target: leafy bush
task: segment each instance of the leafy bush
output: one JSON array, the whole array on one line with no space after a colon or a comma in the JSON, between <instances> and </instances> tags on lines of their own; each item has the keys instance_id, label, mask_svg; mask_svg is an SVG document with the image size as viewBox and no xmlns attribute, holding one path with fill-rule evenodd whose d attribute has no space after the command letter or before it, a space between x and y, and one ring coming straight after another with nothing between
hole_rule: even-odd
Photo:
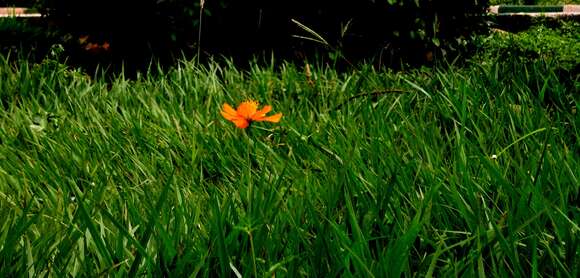
<instances>
[{"instance_id":1,"label":"leafy bush","mask_svg":"<svg viewBox=\"0 0 580 278\"><path fill-rule=\"evenodd\" d=\"M525 31L514 33L498 30L487 36L480 37L478 42L479 50L473 60L477 62L484 67L496 67L495 73L496 77L508 80L514 76L525 76L527 85L544 106L565 110L574 105L573 95L564 92L577 92L579 88L580 64L577 56L580 51L580 45L578 41L578 34L580 30L580 23L562 21L559 28L550 27L545 24L536 25ZM547 81L548 73L559 80L559 85L554 85ZM496 66L508 64L512 66Z\"/></svg>"},{"instance_id":2,"label":"leafy bush","mask_svg":"<svg viewBox=\"0 0 580 278\"><path fill-rule=\"evenodd\" d=\"M578 53L580 53L580 47L578 35L580 31L580 24L576 22L561 22L561 26L557 28L550 28L543 24L533 26L529 29L525 31L517 33L512 33L498 30L485 37L480 37L479 43L481 59L486 61L500 59L513 59L523 63L528 63L540 59L554 62L557 68L578 73L580 69L578 61Z\"/></svg>"}]
</instances>

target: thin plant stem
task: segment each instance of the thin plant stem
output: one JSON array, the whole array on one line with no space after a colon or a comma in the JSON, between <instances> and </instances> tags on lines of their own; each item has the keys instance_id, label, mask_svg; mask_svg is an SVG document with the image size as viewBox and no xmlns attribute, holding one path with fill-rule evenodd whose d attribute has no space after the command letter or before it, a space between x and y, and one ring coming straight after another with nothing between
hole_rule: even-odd
<instances>
[{"instance_id":1,"label":"thin plant stem","mask_svg":"<svg viewBox=\"0 0 580 278\"><path fill-rule=\"evenodd\" d=\"M201 42L202 26L203 12L204 8L205 0L200 0L200 8L199 19L198 36L197 55L197 62L199 65L199 61L201 52Z\"/></svg>"}]
</instances>

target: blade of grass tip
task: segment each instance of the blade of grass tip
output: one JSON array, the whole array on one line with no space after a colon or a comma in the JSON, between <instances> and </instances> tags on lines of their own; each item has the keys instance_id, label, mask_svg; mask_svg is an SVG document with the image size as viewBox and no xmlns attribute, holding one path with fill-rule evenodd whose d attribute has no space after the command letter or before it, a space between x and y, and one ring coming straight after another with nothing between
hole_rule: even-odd
<instances>
[{"instance_id":1,"label":"blade of grass tip","mask_svg":"<svg viewBox=\"0 0 580 278\"><path fill-rule=\"evenodd\" d=\"M147 254L146 250L131 234L124 226L119 223L115 217L111 215L109 211L105 210L102 210L101 213L108 219L112 222L115 227L119 230L120 234L124 236L139 252L145 254L146 258L150 260L151 260L151 257Z\"/></svg>"},{"instance_id":2,"label":"blade of grass tip","mask_svg":"<svg viewBox=\"0 0 580 278\"><path fill-rule=\"evenodd\" d=\"M141 246L147 246L155 225L154 221L158 216L162 209L167 198L169 190L171 187L171 183L174 179L175 169L173 169L171 174L164 185L163 190L157 202L154 210L150 213L145 233L143 237L140 241ZM143 257L143 253L138 253L133 262L130 269L128 277L135 277L139 266Z\"/></svg>"},{"instance_id":3,"label":"blade of grass tip","mask_svg":"<svg viewBox=\"0 0 580 278\"><path fill-rule=\"evenodd\" d=\"M392 258L388 264L388 268L393 277L400 277L403 271L404 264L409 256L409 252L412 245L421 229L421 214L422 213L418 212L413 219L407 230L404 235L397 239L394 245L388 250L387 255L388 258Z\"/></svg>"},{"instance_id":4,"label":"blade of grass tip","mask_svg":"<svg viewBox=\"0 0 580 278\"><path fill-rule=\"evenodd\" d=\"M483 253L482 249L483 247L481 243L481 238L479 237L477 237L477 253L479 254L477 257L477 276L480 278L484 278L488 276L486 275L485 274L485 267L483 263L483 257L482 253Z\"/></svg>"},{"instance_id":5,"label":"blade of grass tip","mask_svg":"<svg viewBox=\"0 0 580 278\"><path fill-rule=\"evenodd\" d=\"M550 257L559 267L558 271L562 273L560 277L573 277L564 263L559 259L560 255L558 251L556 251L552 250L552 246L551 245L547 245L545 250L546 250Z\"/></svg>"},{"instance_id":6,"label":"blade of grass tip","mask_svg":"<svg viewBox=\"0 0 580 278\"><path fill-rule=\"evenodd\" d=\"M92 237L95 241L96 246L101 256L105 259L107 266L111 267L114 263L111 255L110 250L98 231L97 227L95 226L85 205L84 197L80 190L74 181L70 180L68 184L70 189L73 193L78 201L79 217L84 222L90 233Z\"/></svg>"},{"instance_id":7,"label":"blade of grass tip","mask_svg":"<svg viewBox=\"0 0 580 278\"><path fill-rule=\"evenodd\" d=\"M174 231L182 231L181 227L183 227L183 223L190 221L196 224L199 213L199 207L195 208L195 213L187 220L188 216L186 216L185 207L182 201L187 198L186 195L176 183L175 188L175 199L177 203L177 207L175 211L175 219L173 225ZM180 242L181 242L182 238L181 236L174 236L172 246L179 246Z\"/></svg>"},{"instance_id":8,"label":"blade of grass tip","mask_svg":"<svg viewBox=\"0 0 580 278\"><path fill-rule=\"evenodd\" d=\"M442 240L438 246L438 247L433 256L426 275L424 276L429 278L433 277L433 274L436 267L436 264L440 256L445 253L459 246L459 247L463 246L476 238L476 236L471 236L459 242L453 244L444 248L443 249L444 243Z\"/></svg>"},{"instance_id":9,"label":"blade of grass tip","mask_svg":"<svg viewBox=\"0 0 580 278\"><path fill-rule=\"evenodd\" d=\"M303 36L297 35L293 35L291 36L295 38L307 40L319 43L324 45L325 43L325 41L317 40L319 39Z\"/></svg>"},{"instance_id":10,"label":"blade of grass tip","mask_svg":"<svg viewBox=\"0 0 580 278\"><path fill-rule=\"evenodd\" d=\"M432 99L432 96L425 90L415 83L410 81L403 77L402 78L403 82L404 81L425 95L430 99Z\"/></svg>"},{"instance_id":11,"label":"blade of grass tip","mask_svg":"<svg viewBox=\"0 0 580 278\"><path fill-rule=\"evenodd\" d=\"M442 247L444 243L442 240L438 245L436 250L434 254L433 255L426 274L425 275L426 278L432 278L436 267L436 264L441 254L443 254L444 250Z\"/></svg>"},{"instance_id":12,"label":"blade of grass tip","mask_svg":"<svg viewBox=\"0 0 580 278\"><path fill-rule=\"evenodd\" d=\"M61 240L61 245L60 243L56 252L55 251L56 257L50 261L57 262L61 265L68 265L68 261L73 259L73 256L69 256L71 251L75 245L84 234L78 229L77 229L76 225L71 225L64 234L66 235L64 239ZM59 268L55 268L57 278L58 277L62 277L67 275L65 273L61 273L63 270Z\"/></svg>"},{"instance_id":13,"label":"blade of grass tip","mask_svg":"<svg viewBox=\"0 0 580 278\"><path fill-rule=\"evenodd\" d=\"M364 246L369 246L366 244L366 240L358 223L357 219L356 214L353 208L349 190L347 187L344 192L346 205L349 216L352 232L355 239L355 243L361 250L362 253ZM369 253L365 252L362 254L368 257ZM365 247L365 251L369 251Z\"/></svg>"},{"instance_id":14,"label":"blade of grass tip","mask_svg":"<svg viewBox=\"0 0 580 278\"><path fill-rule=\"evenodd\" d=\"M26 249L27 265L28 273L29 277L33 277L36 276L35 273L35 268L34 264L35 260L32 253L32 249L31 245L30 240L29 238L25 236L24 238L25 248Z\"/></svg>"},{"instance_id":15,"label":"blade of grass tip","mask_svg":"<svg viewBox=\"0 0 580 278\"><path fill-rule=\"evenodd\" d=\"M344 165L344 163L341 157L336 154L326 147L322 145L317 142L311 137L303 135L293 128L290 128L295 134L299 136L301 140L311 144L313 146L318 149L326 155L331 158L338 162L340 165Z\"/></svg>"},{"instance_id":16,"label":"blade of grass tip","mask_svg":"<svg viewBox=\"0 0 580 278\"><path fill-rule=\"evenodd\" d=\"M531 239L532 241L531 246L532 256L532 260L531 264L532 264L531 278L538 278L538 262L537 245L537 241L536 236L532 236Z\"/></svg>"},{"instance_id":17,"label":"blade of grass tip","mask_svg":"<svg viewBox=\"0 0 580 278\"><path fill-rule=\"evenodd\" d=\"M550 138L552 131L551 127L546 134L543 143L541 154L539 159L538 164L534 177L533 183L533 187L535 187L539 177L546 152L548 143L548 141Z\"/></svg>"},{"instance_id":18,"label":"blade of grass tip","mask_svg":"<svg viewBox=\"0 0 580 278\"><path fill-rule=\"evenodd\" d=\"M238 270L233 264L230 260L229 265L230 267L234 273L237 278L242 278L242 276L240 272Z\"/></svg>"},{"instance_id":19,"label":"blade of grass tip","mask_svg":"<svg viewBox=\"0 0 580 278\"><path fill-rule=\"evenodd\" d=\"M363 261L354 250L352 250L349 246L351 242L348 237L345 233L336 223L325 217L324 218L329 224L333 229L335 233L339 240L339 244L351 255L355 262L359 264L366 273L366 277L375 277L371 270L365 265ZM343 266L348 270L348 265Z\"/></svg>"},{"instance_id":20,"label":"blade of grass tip","mask_svg":"<svg viewBox=\"0 0 580 278\"><path fill-rule=\"evenodd\" d=\"M345 196L346 204L351 224L351 228L355 238L354 244L359 254L356 261L361 265L361 267L366 273L370 277L374 277L371 271L368 267L364 262L368 262L367 258L371 257L368 243L358 223L355 211L354 211L350 195L347 187L345 190Z\"/></svg>"},{"instance_id":21,"label":"blade of grass tip","mask_svg":"<svg viewBox=\"0 0 580 278\"><path fill-rule=\"evenodd\" d=\"M508 259L506 263L511 262L510 267L506 268L512 271L510 274L515 277L521 277L523 273L521 266L517 257L517 252L512 246L518 244L514 241L508 240L502 233L501 229L495 222L489 222L495 234L495 238L498 242L501 250L503 248L503 253Z\"/></svg>"},{"instance_id":22,"label":"blade of grass tip","mask_svg":"<svg viewBox=\"0 0 580 278\"><path fill-rule=\"evenodd\" d=\"M545 93L549 85L550 78L546 78L544 81L543 85L538 95L539 95L538 97L540 102L543 102L545 97Z\"/></svg>"},{"instance_id":23,"label":"blade of grass tip","mask_svg":"<svg viewBox=\"0 0 580 278\"><path fill-rule=\"evenodd\" d=\"M525 135L516 140L501 150L496 156L498 157L506 151L511 147L523 140L537 133L545 131L548 128L540 128Z\"/></svg>"},{"instance_id":24,"label":"blade of grass tip","mask_svg":"<svg viewBox=\"0 0 580 278\"><path fill-rule=\"evenodd\" d=\"M560 214L570 225L573 231L572 231L573 233L578 232L580 232L580 228L577 223L576 223L571 219L556 205L552 203L550 203L550 206Z\"/></svg>"},{"instance_id":25,"label":"blade of grass tip","mask_svg":"<svg viewBox=\"0 0 580 278\"><path fill-rule=\"evenodd\" d=\"M227 269L225 266L230 262L225 243L225 236L223 227L225 226L222 213L220 202L217 196L214 198L214 202L212 202L212 212L214 220L215 221L211 221L214 226L213 230L217 231L217 239L216 239L218 247L217 249L218 255L219 260L222 273L221 276L223 277L227 277Z\"/></svg>"},{"instance_id":26,"label":"blade of grass tip","mask_svg":"<svg viewBox=\"0 0 580 278\"><path fill-rule=\"evenodd\" d=\"M317 39L307 37L303 37L303 38L308 39L315 41L317 41L327 46L330 46L330 44L321 36L313 30L308 27L305 25L294 19L291 19L291 21L300 27L300 28L314 36Z\"/></svg>"},{"instance_id":27,"label":"blade of grass tip","mask_svg":"<svg viewBox=\"0 0 580 278\"><path fill-rule=\"evenodd\" d=\"M11 228L11 232L9 232L7 237L3 245L4 249L0 253L0 260L4 261L14 257L17 255L12 254L14 247L17 246L16 242L21 238L32 224L36 223L36 220L40 217L40 213L35 214L30 220L26 221L26 217L31 206L32 206L33 202L30 202L27 207L23 210L22 215L18 220L18 222ZM3 273L2 277L8 277L8 273L4 273L4 267L0 273Z\"/></svg>"},{"instance_id":28,"label":"blade of grass tip","mask_svg":"<svg viewBox=\"0 0 580 278\"><path fill-rule=\"evenodd\" d=\"M165 248L166 254L168 253L168 259L172 259L177 255L177 251L174 246L173 242L171 239L171 237L165 228L161 223L157 222L155 222L155 226L158 232L160 238Z\"/></svg>"},{"instance_id":29,"label":"blade of grass tip","mask_svg":"<svg viewBox=\"0 0 580 278\"><path fill-rule=\"evenodd\" d=\"M288 256L290 257L286 257L281 261L277 263L276 263L269 268L267 273L263 276L266 277L276 277L276 270L283 267L284 265L293 260L297 258L299 256Z\"/></svg>"},{"instance_id":30,"label":"blade of grass tip","mask_svg":"<svg viewBox=\"0 0 580 278\"><path fill-rule=\"evenodd\" d=\"M206 266L206 261L209 256L210 252L209 248L208 248L200 259L198 259L194 269L189 273L191 274L187 277L189 278L193 278L201 276L199 274L202 269ZM188 263L192 261L187 259L189 258L187 257L191 257L193 261L193 257L195 257L192 252L188 253L191 255L187 256L185 256L180 258L181 263L178 264L180 265L184 265L186 268L185 264L190 264ZM182 263L185 262L187 263Z\"/></svg>"}]
</instances>

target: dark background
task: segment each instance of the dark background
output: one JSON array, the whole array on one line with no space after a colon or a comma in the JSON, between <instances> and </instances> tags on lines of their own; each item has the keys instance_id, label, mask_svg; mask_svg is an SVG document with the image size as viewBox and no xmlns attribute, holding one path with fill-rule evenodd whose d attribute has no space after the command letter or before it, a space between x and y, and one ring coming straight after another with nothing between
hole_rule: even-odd
<instances>
[{"instance_id":1,"label":"dark background","mask_svg":"<svg viewBox=\"0 0 580 278\"><path fill-rule=\"evenodd\" d=\"M29 0L25 1L0 1L3 5L33 6L46 16L46 34L51 34L51 39L62 43L72 62L83 63L122 63L143 66L149 65L152 60L170 64L179 58L190 58L196 55L200 46L201 60L216 56L225 56L241 62L258 57L269 57L272 52L277 59L294 61L308 59L332 63L337 66L351 66L361 61L371 62L381 66L397 67L402 64L419 65L430 63L434 60L465 49L471 33L485 30L485 11L488 1L468 0L289 0L268 1L208 0L205 4L200 28L200 1L181 0ZM312 36L290 20L297 20L321 35L329 42L329 46L294 37L292 35ZM110 49L96 53L87 53L79 45L78 38L88 35L91 43L101 44L108 42ZM201 45L197 40L201 29Z\"/></svg>"}]
</instances>

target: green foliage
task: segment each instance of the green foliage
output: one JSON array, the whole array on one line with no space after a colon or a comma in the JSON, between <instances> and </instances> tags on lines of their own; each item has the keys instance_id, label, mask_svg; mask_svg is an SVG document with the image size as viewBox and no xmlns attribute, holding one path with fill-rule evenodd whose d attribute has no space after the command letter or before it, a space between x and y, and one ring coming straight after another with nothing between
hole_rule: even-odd
<instances>
[{"instance_id":1,"label":"green foliage","mask_svg":"<svg viewBox=\"0 0 580 278\"><path fill-rule=\"evenodd\" d=\"M527 64L506 59L485 63L475 60L471 66L395 73L375 71L370 65L344 74L323 66L312 66L310 76L294 64L265 68L253 64L244 72L230 63L202 65L185 61L170 71L129 80L120 76L108 84L98 76L91 78L50 59L33 67L26 62L15 65L0 57L0 276L173 276L180 277L253 276L378 277L401 276L579 277L580 243L579 239L580 145L578 81L557 75L552 64L539 59ZM273 110L284 114L280 124L257 123L248 130L239 130L218 114L224 101L233 104L249 98L273 105Z\"/></svg>"},{"instance_id":2,"label":"green foliage","mask_svg":"<svg viewBox=\"0 0 580 278\"><path fill-rule=\"evenodd\" d=\"M487 61L492 61L509 59L515 62L528 63L538 60L544 60L553 63L555 67L568 71L580 72L578 54L580 51L580 24L576 22L561 22L560 28L549 28L542 24L533 26L528 30L517 33L513 33L497 30L485 37L481 37L478 44L480 49L480 59Z\"/></svg>"}]
</instances>

